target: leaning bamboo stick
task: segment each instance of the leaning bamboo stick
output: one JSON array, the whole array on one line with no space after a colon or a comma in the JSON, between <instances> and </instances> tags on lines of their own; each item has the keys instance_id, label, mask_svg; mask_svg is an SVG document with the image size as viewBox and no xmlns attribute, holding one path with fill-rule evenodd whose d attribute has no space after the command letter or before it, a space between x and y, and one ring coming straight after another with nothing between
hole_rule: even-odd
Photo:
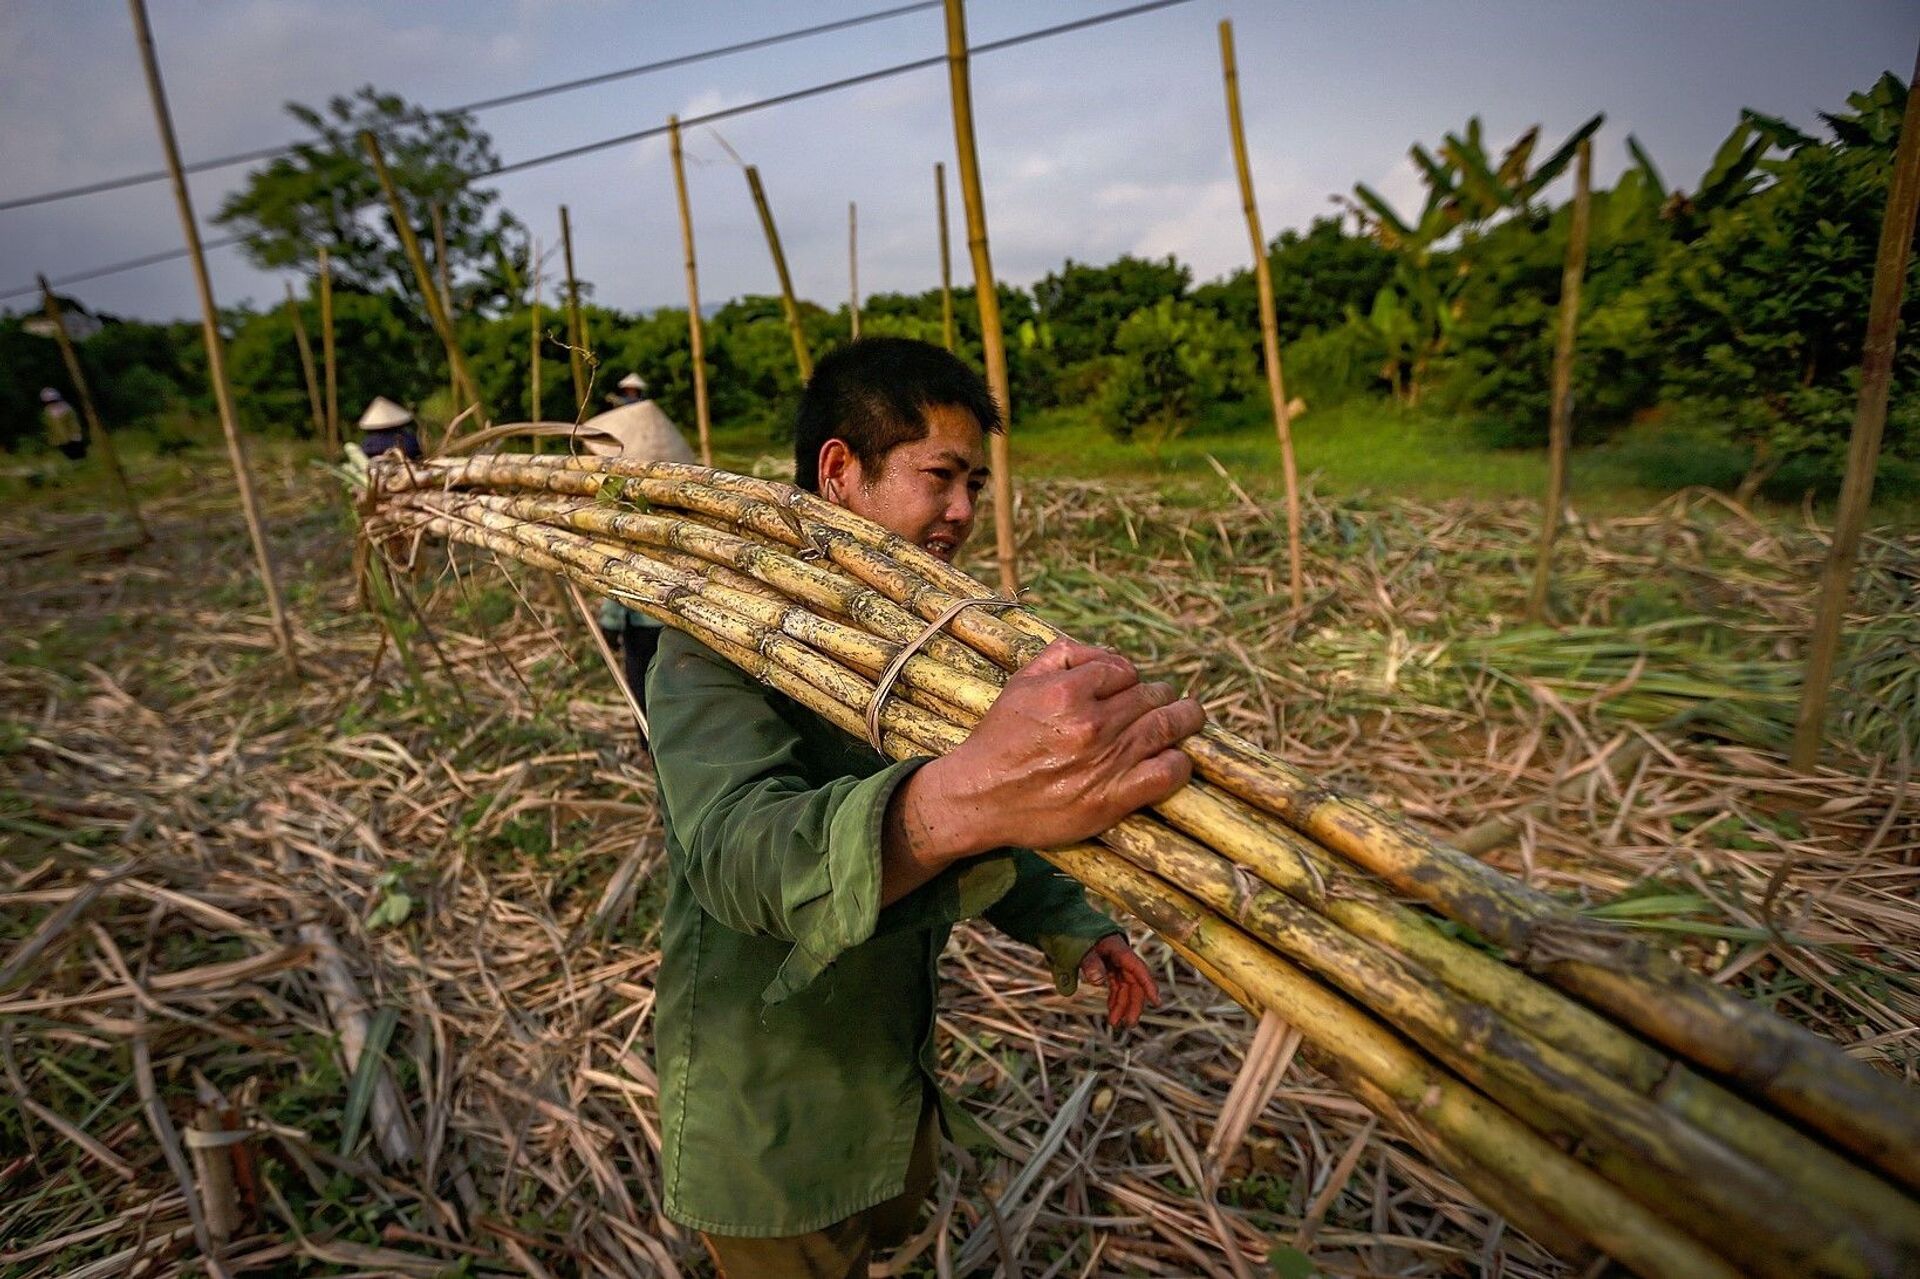
<instances>
[{"instance_id":1,"label":"leaning bamboo stick","mask_svg":"<svg viewBox=\"0 0 1920 1279\"><path fill-rule=\"evenodd\" d=\"M450 283L447 244L442 207L437 200L429 205L432 232L435 251L434 263L435 279L443 308L451 319L454 311ZM456 378L450 381L450 389L457 412L459 407L460 386Z\"/></svg>"},{"instance_id":2,"label":"leaning bamboo stick","mask_svg":"<svg viewBox=\"0 0 1920 1279\"><path fill-rule=\"evenodd\" d=\"M319 296L325 395L324 400L325 419L323 437L328 458L339 458L342 449L339 411L331 266L329 252L324 246L318 250Z\"/></svg>"},{"instance_id":3,"label":"leaning bamboo stick","mask_svg":"<svg viewBox=\"0 0 1920 1279\"><path fill-rule=\"evenodd\" d=\"M533 421L543 420L541 332L541 258L539 242L536 237L532 243L532 254L530 264L529 299L530 324L529 341L529 418Z\"/></svg>"},{"instance_id":4,"label":"leaning bamboo stick","mask_svg":"<svg viewBox=\"0 0 1920 1279\"><path fill-rule=\"evenodd\" d=\"M563 204L559 208L567 291L566 298L569 357L576 417L585 415L588 396L588 381L584 364L586 341L579 302L578 284L574 268L573 248L568 207Z\"/></svg>"},{"instance_id":5,"label":"leaning bamboo stick","mask_svg":"<svg viewBox=\"0 0 1920 1279\"><path fill-rule=\"evenodd\" d=\"M114 444L97 412L87 379L66 325L64 313L44 274L36 277L41 290L44 308L82 412L93 448L98 449L114 482L115 489L135 526L141 543L151 542L152 536L132 490Z\"/></svg>"},{"instance_id":6,"label":"leaning bamboo stick","mask_svg":"<svg viewBox=\"0 0 1920 1279\"><path fill-rule=\"evenodd\" d=\"M407 211L385 161L378 139L371 130L362 130L360 139L384 194L399 239L432 324L442 342L456 390L456 401L462 389L478 409L479 424L486 425L488 416L461 350L451 316L441 300ZM461 407L456 403L456 415Z\"/></svg>"},{"instance_id":7,"label":"leaning bamboo stick","mask_svg":"<svg viewBox=\"0 0 1920 1279\"><path fill-rule=\"evenodd\" d=\"M290 281L286 286L286 308L290 319L312 420L317 439L324 439L326 431L325 409L322 400L312 352L297 299Z\"/></svg>"},{"instance_id":8,"label":"leaning bamboo stick","mask_svg":"<svg viewBox=\"0 0 1920 1279\"><path fill-rule=\"evenodd\" d=\"M790 335L800 379L803 384L811 380L813 363L776 224L757 167L748 164L744 170L751 197L755 205L775 268L784 316Z\"/></svg>"},{"instance_id":9,"label":"leaning bamboo stick","mask_svg":"<svg viewBox=\"0 0 1920 1279\"><path fill-rule=\"evenodd\" d=\"M955 322L951 282L951 266L947 202L944 169L942 161L934 165L937 206L941 294L942 338L945 349L952 353L956 348Z\"/></svg>"},{"instance_id":10,"label":"leaning bamboo stick","mask_svg":"<svg viewBox=\"0 0 1920 1279\"><path fill-rule=\"evenodd\" d=\"M1790 757L1794 769L1810 773L1816 768L1825 738L1826 711L1860 541L1866 526L1892 383L1894 355L1899 336L1908 259L1920 210L1920 94L1911 87L1920 83L1920 60L1917 56L1915 74L1910 80L1877 251L1862 359L1860 385L1849 441L1848 458L1830 547L1822 569L1819 602L1809 635L1807 658Z\"/></svg>"},{"instance_id":11,"label":"leaning bamboo stick","mask_svg":"<svg viewBox=\"0 0 1920 1279\"><path fill-rule=\"evenodd\" d=\"M856 341L860 338L860 295L858 274L857 227L857 204L850 201L848 208L848 247L850 290L850 337Z\"/></svg>"},{"instance_id":12,"label":"leaning bamboo stick","mask_svg":"<svg viewBox=\"0 0 1920 1279\"><path fill-rule=\"evenodd\" d=\"M224 343L218 329L218 314L197 223L185 179L143 0L129 0L138 48L194 274L202 313L202 337L208 355L209 373L235 482L268 608L271 627L289 672L299 678L297 651L259 511L225 367Z\"/></svg>"},{"instance_id":13,"label":"leaning bamboo stick","mask_svg":"<svg viewBox=\"0 0 1920 1279\"><path fill-rule=\"evenodd\" d=\"M1008 436L1012 428L1012 403L996 281L992 264L973 119L964 0L945 0L945 21L951 104L960 176L988 384L1004 418L1003 429L988 438L994 500L995 545L1001 594L1008 599L1017 599L1020 587L1014 526L1014 493Z\"/></svg>"},{"instance_id":14,"label":"leaning bamboo stick","mask_svg":"<svg viewBox=\"0 0 1920 1279\"><path fill-rule=\"evenodd\" d=\"M1292 608L1303 608L1304 588L1301 506L1288 399L1285 392L1270 263L1255 196L1242 117L1231 20L1221 20L1218 28L1231 142L1243 209L1251 240L1262 343L1262 354L1282 463L1288 519L1289 581Z\"/></svg>"},{"instance_id":15,"label":"leaning bamboo stick","mask_svg":"<svg viewBox=\"0 0 1920 1279\"><path fill-rule=\"evenodd\" d=\"M693 387L698 440L702 465L712 466L711 430L704 358L703 318L701 314L694 236L678 116L669 116L670 148L685 261Z\"/></svg>"},{"instance_id":16,"label":"leaning bamboo stick","mask_svg":"<svg viewBox=\"0 0 1920 1279\"><path fill-rule=\"evenodd\" d=\"M1577 148L1575 196L1572 205L1569 237L1565 256L1552 367L1549 436L1548 482L1535 569L1526 607L1526 617L1535 624L1545 621L1548 614L1552 551L1565 512L1572 427L1572 378L1582 279L1586 263L1590 219L1591 141L1583 138Z\"/></svg>"},{"instance_id":17,"label":"leaning bamboo stick","mask_svg":"<svg viewBox=\"0 0 1920 1279\"><path fill-rule=\"evenodd\" d=\"M1872 1178L1627 1038L1617 1047L1553 1033L1572 1015L1611 1028L1526 981L1522 974L1368 898L1352 885L1320 902L1330 923L1320 925L1284 897L1250 891L1229 862L1211 850L1130 819L1104 839L1144 867L1182 883L1231 921L1313 968L1332 960L1361 966L1344 970L1348 992L1363 1002L1397 990L1399 1002L1379 1010L1445 1060L1466 1049L1454 1066L1475 1079L1482 1057L1500 1066L1490 1090L1555 1138L1583 1137L1617 1182L1647 1185L1654 1202L1673 1202L1717 1160L1725 1167L1704 1177L1724 1219L1737 1222L1742 1205L1773 1204L1759 1225L1741 1224L1719 1239L1732 1252L1746 1247L1755 1274L1812 1264L1822 1243L1838 1253L1886 1262L1899 1249L1920 1250L1920 1213ZM870 677L892 658L892 645L760 596L706 590L700 578L665 572L611 543L587 543L538 528L535 539L587 571L637 570L672 590L693 591L759 625L776 629ZM607 537L648 542L675 522L652 515L623 515L598 502L558 513L532 500L423 494L425 505L519 536L544 518ZM991 703L993 689L918 655L902 668L907 685L935 695L923 705L950 721L944 730L906 719L906 732L927 749L947 749ZM1686 1126L1669 1135L1643 1094L1729 1147L1699 1143ZM1403 965L1421 964L1486 1009L1476 1013ZM1556 1080L1545 1105L1529 1101L1528 1089L1542 1077ZM1530 1001L1485 980L1493 974L1544 997ZM1357 936L1391 948L1402 958L1390 959ZM1579 1102L1573 1125L1553 1116ZM1350 930L1340 939L1323 931L1328 925Z\"/></svg>"}]
</instances>

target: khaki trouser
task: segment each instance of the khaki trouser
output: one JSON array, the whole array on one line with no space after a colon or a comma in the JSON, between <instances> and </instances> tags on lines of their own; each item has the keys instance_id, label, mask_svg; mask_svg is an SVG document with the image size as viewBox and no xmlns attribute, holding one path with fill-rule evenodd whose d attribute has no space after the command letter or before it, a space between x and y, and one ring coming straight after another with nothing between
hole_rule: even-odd
<instances>
[{"instance_id":1,"label":"khaki trouser","mask_svg":"<svg viewBox=\"0 0 1920 1279\"><path fill-rule=\"evenodd\" d=\"M724 1279L865 1279L874 1248L893 1249L908 1238L935 1179L940 1127L937 1105L929 1099L918 1124L902 1194L825 1228L803 1235L765 1238L701 1235Z\"/></svg>"}]
</instances>

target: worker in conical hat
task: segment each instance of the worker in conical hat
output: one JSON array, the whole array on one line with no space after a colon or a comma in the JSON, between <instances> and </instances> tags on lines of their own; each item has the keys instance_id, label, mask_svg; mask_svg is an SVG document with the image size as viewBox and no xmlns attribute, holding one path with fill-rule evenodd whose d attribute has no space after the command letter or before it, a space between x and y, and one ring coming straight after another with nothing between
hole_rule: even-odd
<instances>
[{"instance_id":1,"label":"worker in conical hat","mask_svg":"<svg viewBox=\"0 0 1920 1279\"><path fill-rule=\"evenodd\" d=\"M70 460L79 461L86 455L87 443L77 415L57 389L45 386L39 393L42 423L49 443Z\"/></svg>"},{"instance_id":2,"label":"worker in conical hat","mask_svg":"<svg viewBox=\"0 0 1920 1279\"><path fill-rule=\"evenodd\" d=\"M376 395L357 422L362 434L361 449L370 459L397 448L407 459L419 461L423 456L413 413L387 397Z\"/></svg>"},{"instance_id":3,"label":"worker in conical hat","mask_svg":"<svg viewBox=\"0 0 1920 1279\"><path fill-rule=\"evenodd\" d=\"M576 427L571 440L580 453L600 457L619 457L643 461L698 462L697 456L675 424L652 399L637 398L587 420ZM603 635L622 655L623 672L629 687L644 711L646 673L660 642L662 624L610 597L603 602L598 619ZM644 396L645 382L632 372L619 383L620 389ZM641 739L643 747L648 743L643 729Z\"/></svg>"},{"instance_id":4,"label":"worker in conical hat","mask_svg":"<svg viewBox=\"0 0 1920 1279\"><path fill-rule=\"evenodd\" d=\"M643 401L648 398L648 383L636 372L630 371L617 382L613 393L607 397L609 403L616 407Z\"/></svg>"}]
</instances>

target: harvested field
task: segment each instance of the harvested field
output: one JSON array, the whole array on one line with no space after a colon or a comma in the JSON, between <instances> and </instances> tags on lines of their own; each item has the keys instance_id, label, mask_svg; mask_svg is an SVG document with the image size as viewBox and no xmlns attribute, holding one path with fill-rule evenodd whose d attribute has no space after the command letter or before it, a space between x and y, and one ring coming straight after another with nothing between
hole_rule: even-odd
<instances>
[{"instance_id":1,"label":"harvested field","mask_svg":"<svg viewBox=\"0 0 1920 1279\"><path fill-rule=\"evenodd\" d=\"M0 1109L0 1275L171 1275L200 1268L198 1241L214 1241L225 1272L706 1274L704 1255L658 1216L648 1023L659 824L628 714L576 621L544 579L435 549L387 615L399 649L355 595L350 522L331 477L282 467L264 487L308 678L291 686L276 662L236 514L216 495L149 502L160 544L132 554L101 550L94 525L10 516L5 538L6 662L0 669L0 1063L17 1103ZM1642 516L1586 522L1560 542L1563 633L1519 627L1536 517L1528 505L1308 502L1308 610L1288 615L1279 502L1227 482L1192 491L1063 482L1028 485L1021 517L1039 610L1202 694L1218 719L1307 767L1472 844L1540 886L1668 941L1692 963L1917 1083L1920 1079L1920 799L1910 781L1920 730L1920 534L1871 541L1857 599L1858 680L1821 776L1794 776L1780 755L1823 536L1810 520L1762 522L1705 495L1683 495ZM986 931L964 929L948 956L942 1051L948 1082L1003 1140L1005 1158L941 1181L930 1227L886 1272L941 1275L1002 1264L1024 1276L1284 1273L1301 1252L1324 1274L1566 1273L1297 1059L1241 1140L1216 1150L1213 1133L1252 1037L1252 1019L1152 944L1169 998L1135 1033L1109 1036L1091 999L1061 1000L1033 958Z\"/></svg>"}]
</instances>

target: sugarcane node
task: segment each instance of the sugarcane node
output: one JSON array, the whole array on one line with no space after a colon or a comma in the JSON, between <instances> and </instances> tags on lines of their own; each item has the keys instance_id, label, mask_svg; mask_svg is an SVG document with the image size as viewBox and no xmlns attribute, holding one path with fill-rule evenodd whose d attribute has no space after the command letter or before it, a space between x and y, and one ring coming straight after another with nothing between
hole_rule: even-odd
<instances>
[{"instance_id":1,"label":"sugarcane node","mask_svg":"<svg viewBox=\"0 0 1920 1279\"><path fill-rule=\"evenodd\" d=\"M1629 968L1642 945L1634 938L1601 922L1560 917L1532 921L1525 929L1524 939L1515 949L1517 962L1530 971L1538 971L1566 962L1583 963L1616 970Z\"/></svg>"}]
</instances>

